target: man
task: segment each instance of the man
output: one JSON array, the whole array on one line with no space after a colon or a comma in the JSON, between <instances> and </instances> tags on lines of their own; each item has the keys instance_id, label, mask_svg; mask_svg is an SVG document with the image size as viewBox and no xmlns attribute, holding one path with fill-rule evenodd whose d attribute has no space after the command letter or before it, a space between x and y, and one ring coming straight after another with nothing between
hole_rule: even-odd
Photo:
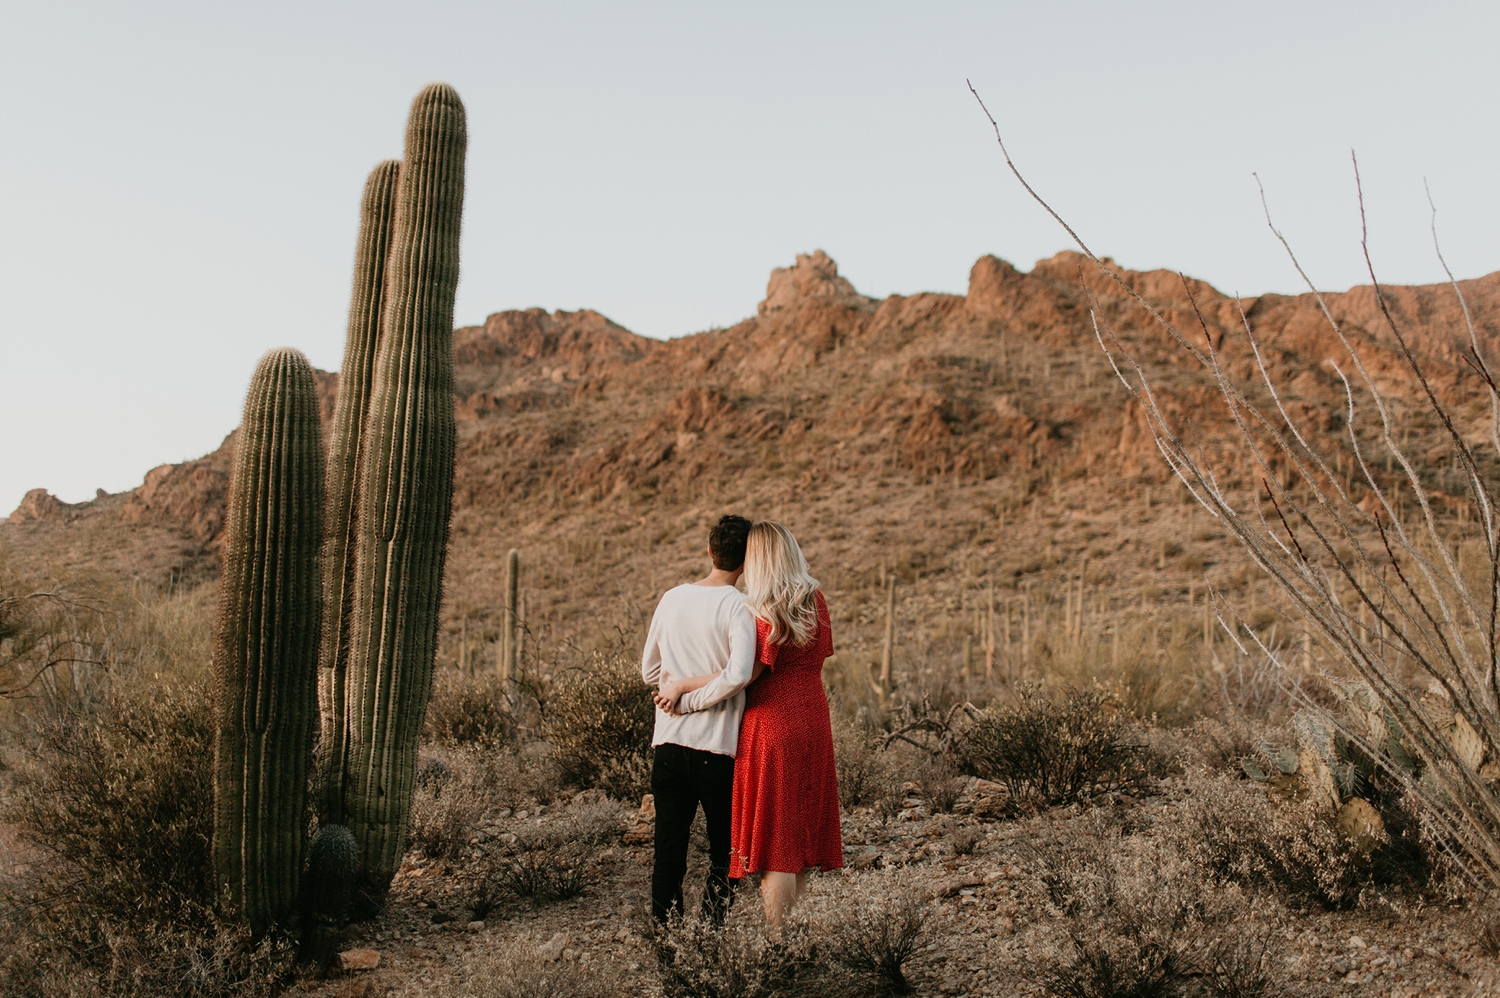
<instances>
[{"instance_id":1,"label":"man","mask_svg":"<svg viewBox=\"0 0 1500 998\"><path fill-rule=\"evenodd\" d=\"M714 922L722 921L734 888L728 877L734 761L745 697L742 691L709 709L676 716L657 707L653 741L652 789L656 806L655 853L652 877L652 913L662 923L674 909L681 914L691 826L700 804L704 811L711 861L702 903L702 914ZM709 575L695 583L679 585L663 595L654 614L643 653L641 671L646 683L657 686L671 678L724 673L748 685L753 665L757 627L736 586L743 569L750 520L727 514L710 530L708 551L712 565Z\"/></svg>"}]
</instances>

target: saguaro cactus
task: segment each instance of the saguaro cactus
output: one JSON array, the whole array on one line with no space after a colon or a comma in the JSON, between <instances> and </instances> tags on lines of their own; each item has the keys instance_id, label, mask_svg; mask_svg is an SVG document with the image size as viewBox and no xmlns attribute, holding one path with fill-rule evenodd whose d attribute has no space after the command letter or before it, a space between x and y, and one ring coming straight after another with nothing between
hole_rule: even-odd
<instances>
[{"instance_id":1,"label":"saguaro cactus","mask_svg":"<svg viewBox=\"0 0 1500 998\"><path fill-rule=\"evenodd\" d=\"M394 213L394 202L400 162L386 160L375 167L366 181L362 200L345 349L334 416L326 479L326 522L322 553L324 606L320 652L319 694L320 718L320 814L327 821L340 814L346 745L345 686L349 649L349 624L353 590L360 444L370 397L385 298L385 270Z\"/></svg>"},{"instance_id":2,"label":"saguaro cactus","mask_svg":"<svg viewBox=\"0 0 1500 998\"><path fill-rule=\"evenodd\" d=\"M418 740L431 690L453 486L455 435L453 403L452 315L457 281L466 135L464 107L452 87L433 83L416 96L409 117L385 279L386 303L359 463L355 575L346 678L346 744L340 810L329 819L348 825L359 847L361 892L366 903L384 897L404 846L415 775Z\"/></svg>"},{"instance_id":3,"label":"saguaro cactus","mask_svg":"<svg viewBox=\"0 0 1500 998\"><path fill-rule=\"evenodd\" d=\"M516 549L511 549L508 554L505 596L504 621L502 636L501 679L508 682L517 678L519 635L518 601L520 564L519 553Z\"/></svg>"},{"instance_id":4,"label":"saguaro cactus","mask_svg":"<svg viewBox=\"0 0 1500 998\"><path fill-rule=\"evenodd\" d=\"M258 364L245 403L229 488L227 527L213 661L216 731L214 755L215 816L213 850L217 884L223 901L259 931L294 911L303 852L307 780L314 723L320 601L319 549L322 535L322 458L317 390L312 370L300 352L283 348L269 352Z\"/></svg>"}]
</instances>

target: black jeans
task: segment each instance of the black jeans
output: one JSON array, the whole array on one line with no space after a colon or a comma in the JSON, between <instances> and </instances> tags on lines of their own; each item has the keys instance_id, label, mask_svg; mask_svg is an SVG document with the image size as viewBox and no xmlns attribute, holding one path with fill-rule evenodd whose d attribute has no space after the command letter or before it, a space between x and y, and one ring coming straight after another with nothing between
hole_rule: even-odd
<instances>
[{"instance_id":1,"label":"black jeans","mask_svg":"<svg viewBox=\"0 0 1500 998\"><path fill-rule=\"evenodd\" d=\"M702 904L702 915L716 924L722 922L733 894L734 882L728 878L734 757L668 743L656 746L651 779L655 803L655 852L652 876L652 914L658 921L665 922L672 910L684 912L683 881L686 873L691 827L700 803L703 808L709 844L710 868L705 885Z\"/></svg>"}]
</instances>

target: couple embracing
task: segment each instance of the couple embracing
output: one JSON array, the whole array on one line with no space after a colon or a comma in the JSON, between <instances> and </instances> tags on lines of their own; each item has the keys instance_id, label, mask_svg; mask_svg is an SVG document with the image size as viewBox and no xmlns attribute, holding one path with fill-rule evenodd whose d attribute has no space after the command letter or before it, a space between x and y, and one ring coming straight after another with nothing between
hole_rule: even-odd
<instances>
[{"instance_id":1,"label":"couple embracing","mask_svg":"<svg viewBox=\"0 0 1500 998\"><path fill-rule=\"evenodd\" d=\"M691 826L700 804L704 812L711 860L701 910L712 922L722 921L738 879L758 872L768 922L778 928L804 889L808 871L843 867L837 788L829 709L821 678L822 662L834 652L827 605L791 531L777 523L724 515L709 533L711 572L699 582L677 586L663 595L652 620L642 659L642 678L657 689L652 782L656 811L652 911L660 922L681 911ZM747 592L737 589L743 574Z\"/></svg>"}]
</instances>

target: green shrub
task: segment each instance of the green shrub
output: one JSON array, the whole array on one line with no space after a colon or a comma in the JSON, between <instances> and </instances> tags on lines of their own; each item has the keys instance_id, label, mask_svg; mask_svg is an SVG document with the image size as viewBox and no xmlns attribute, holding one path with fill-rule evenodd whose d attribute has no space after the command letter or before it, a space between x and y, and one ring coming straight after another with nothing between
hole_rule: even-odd
<instances>
[{"instance_id":1,"label":"green shrub","mask_svg":"<svg viewBox=\"0 0 1500 998\"><path fill-rule=\"evenodd\" d=\"M545 736L554 748L554 757L564 782L583 789L598 788L619 799L636 800L649 789L650 744L655 722L655 709L648 690L634 666L619 658L597 659L592 666L565 672L543 704Z\"/></svg>"}]
</instances>

